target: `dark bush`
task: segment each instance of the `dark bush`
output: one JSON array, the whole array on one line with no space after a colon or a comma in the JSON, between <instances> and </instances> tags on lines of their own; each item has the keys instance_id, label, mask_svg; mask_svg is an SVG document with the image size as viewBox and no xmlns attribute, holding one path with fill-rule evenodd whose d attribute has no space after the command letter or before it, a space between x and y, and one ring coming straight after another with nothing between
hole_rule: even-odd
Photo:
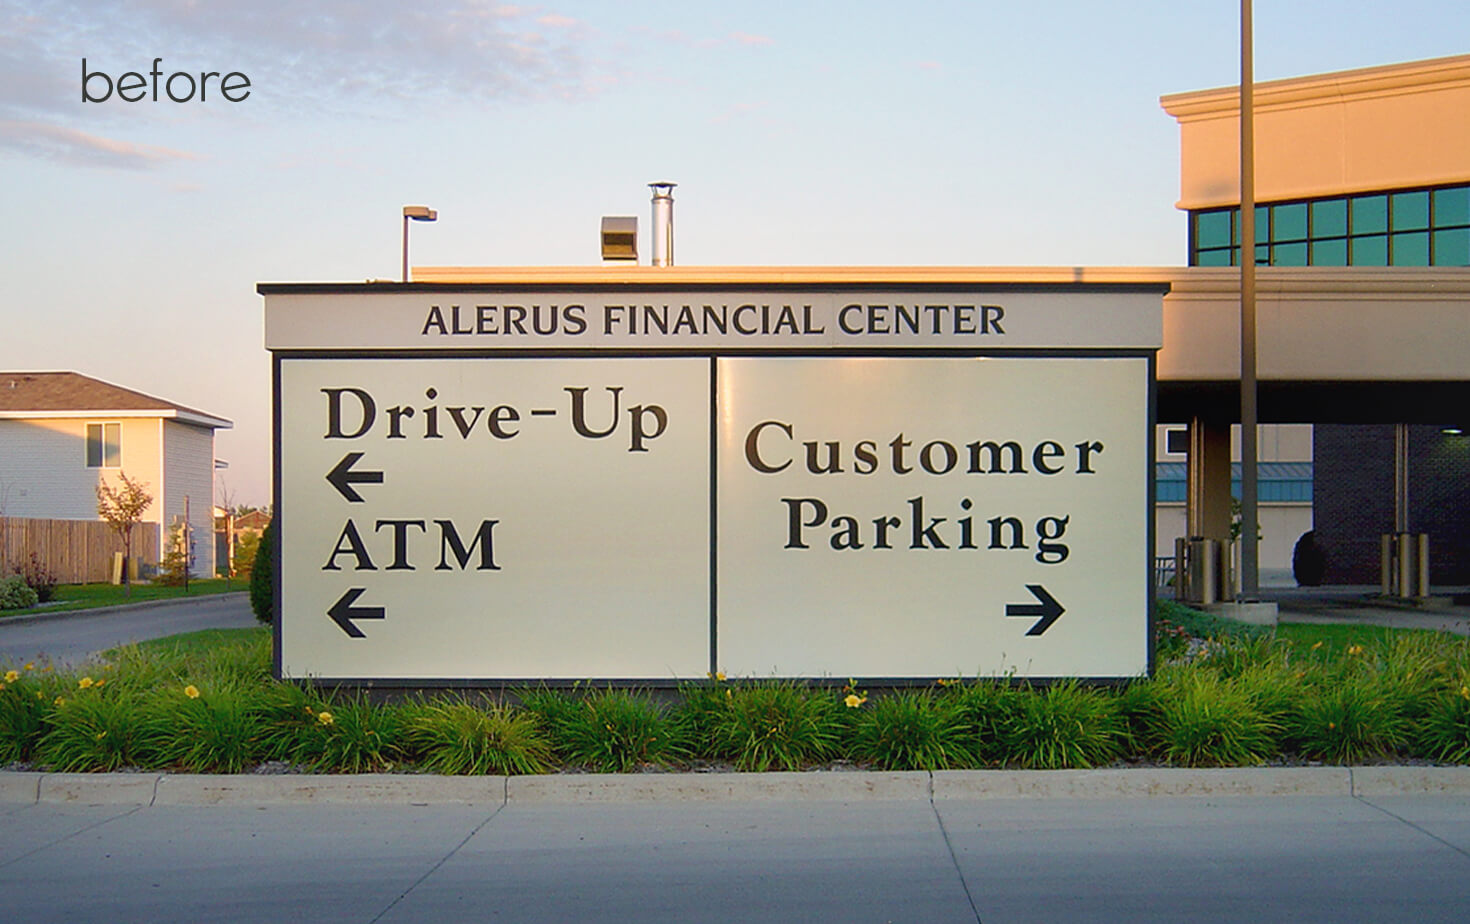
<instances>
[{"instance_id":1,"label":"dark bush","mask_svg":"<svg viewBox=\"0 0 1470 924\"><path fill-rule=\"evenodd\" d=\"M44 562L40 560L36 552L32 551L25 563L16 565L14 569L16 574L20 575L28 586L37 593L38 602L43 603L52 600L58 582L55 575Z\"/></svg>"},{"instance_id":2,"label":"dark bush","mask_svg":"<svg viewBox=\"0 0 1470 924\"><path fill-rule=\"evenodd\" d=\"M1293 575L1299 586L1308 587L1321 586L1325 574L1327 561L1325 551L1315 543L1315 530L1309 530L1300 537L1294 547L1292 563Z\"/></svg>"},{"instance_id":3,"label":"dark bush","mask_svg":"<svg viewBox=\"0 0 1470 924\"><path fill-rule=\"evenodd\" d=\"M259 621L268 624L273 623L274 592L275 540L275 524L273 520L262 533L251 572L249 588L251 607Z\"/></svg>"}]
</instances>

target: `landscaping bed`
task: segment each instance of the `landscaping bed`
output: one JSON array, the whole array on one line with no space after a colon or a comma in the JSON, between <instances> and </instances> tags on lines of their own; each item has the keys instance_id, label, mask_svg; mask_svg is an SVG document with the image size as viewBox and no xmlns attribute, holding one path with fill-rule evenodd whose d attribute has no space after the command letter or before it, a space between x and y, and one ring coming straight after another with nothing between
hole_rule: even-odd
<instances>
[{"instance_id":1,"label":"landscaping bed","mask_svg":"<svg viewBox=\"0 0 1470 924\"><path fill-rule=\"evenodd\" d=\"M834 770L1047 769L1117 766L1223 766L1470 762L1470 640L1441 633L1370 629L1281 626L1274 631L1217 619L1162 601L1156 622L1156 675L1111 687L941 678L928 687L868 692L855 682L828 686L717 677L681 686L676 697L597 687L522 690L517 705L479 692L451 692L376 703L363 692L327 690L270 679L270 629L212 631L126 647L79 671L58 671L45 664L15 665L0 677L0 767L57 771L172 770L191 772L525 774L559 772Z\"/></svg>"}]
</instances>

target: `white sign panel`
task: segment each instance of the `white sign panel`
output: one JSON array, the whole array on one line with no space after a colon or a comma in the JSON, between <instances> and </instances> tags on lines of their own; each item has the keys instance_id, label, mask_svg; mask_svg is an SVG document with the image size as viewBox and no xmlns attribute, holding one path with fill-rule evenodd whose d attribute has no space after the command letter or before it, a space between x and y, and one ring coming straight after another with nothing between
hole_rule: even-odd
<instances>
[{"instance_id":1,"label":"white sign panel","mask_svg":"<svg viewBox=\"0 0 1470 924\"><path fill-rule=\"evenodd\" d=\"M1149 364L1145 358L761 358L718 360L718 665L730 676L934 677L987 675L1113 677L1143 674L1148 668Z\"/></svg>"},{"instance_id":2,"label":"white sign panel","mask_svg":"<svg viewBox=\"0 0 1470 924\"><path fill-rule=\"evenodd\" d=\"M511 291L414 286L409 290L380 286L260 286L267 297L266 346L273 350L476 350L543 349L802 350L848 348L1005 350L1010 349L1158 349L1162 342L1161 290L1156 286L1099 290L831 291L643 291L631 289L614 292Z\"/></svg>"},{"instance_id":3,"label":"white sign panel","mask_svg":"<svg viewBox=\"0 0 1470 924\"><path fill-rule=\"evenodd\" d=\"M281 566L280 666L283 677L327 679L525 679L549 677L664 680L704 675L709 661L710 412L708 359L282 359L279 363Z\"/></svg>"}]
</instances>

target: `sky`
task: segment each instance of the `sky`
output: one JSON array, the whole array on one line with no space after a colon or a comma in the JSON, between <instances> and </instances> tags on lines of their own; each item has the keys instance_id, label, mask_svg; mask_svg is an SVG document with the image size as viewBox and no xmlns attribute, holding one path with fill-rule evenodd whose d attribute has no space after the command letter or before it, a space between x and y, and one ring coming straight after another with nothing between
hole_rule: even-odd
<instances>
[{"instance_id":1,"label":"sky","mask_svg":"<svg viewBox=\"0 0 1470 924\"><path fill-rule=\"evenodd\" d=\"M256 283L398 278L402 205L431 205L440 220L412 228L413 265L597 265L599 217L636 214L648 253L649 181L676 181L676 260L681 265L1177 265L1185 262L1186 220L1178 209L1178 125L1158 106L1159 95L1238 83L1239 3L1170 0L1034 2L561 2L516 5L489 0L54 0L0 0L0 166L5 176L0 242L0 370L74 370L233 420L217 437L218 503L270 502L270 373ZM1257 0L1254 16L1257 81L1470 52L1470 5L1460 0ZM240 72L251 81L248 99L191 101L82 102L82 71L147 72L157 56L163 73Z\"/></svg>"}]
</instances>

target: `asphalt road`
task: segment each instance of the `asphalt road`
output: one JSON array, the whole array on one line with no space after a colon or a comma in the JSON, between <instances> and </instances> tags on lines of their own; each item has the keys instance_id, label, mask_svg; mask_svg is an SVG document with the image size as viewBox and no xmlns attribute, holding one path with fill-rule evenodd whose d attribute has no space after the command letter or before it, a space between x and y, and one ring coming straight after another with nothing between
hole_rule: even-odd
<instances>
[{"instance_id":1,"label":"asphalt road","mask_svg":"<svg viewBox=\"0 0 1470 924\"><path fill-rule=\"evenodd\" d=\"M247 594L205 595L186 602L139 606L106 612L48 616L37 619L0 620L0 664L50 660L59 667L79 664L96 653L128 643L209 628L238 628L259 625L250 609Z\"/></svg>"},{"instance_id":2,"label":"asphalt road","mask_svg":"<svg viewBox=\"0 0 1470 924\"><path fill-rule=\"evenodd\" d=\"M779 802L421 806L122 807L52 804L0 805L0 897L8 920L415 922L423 921L610 922L696 921L995 922L1026 921L1462 921L1470 894L1470 797L1277 797L868 802Z\"/></svg>"}]
</instances>

